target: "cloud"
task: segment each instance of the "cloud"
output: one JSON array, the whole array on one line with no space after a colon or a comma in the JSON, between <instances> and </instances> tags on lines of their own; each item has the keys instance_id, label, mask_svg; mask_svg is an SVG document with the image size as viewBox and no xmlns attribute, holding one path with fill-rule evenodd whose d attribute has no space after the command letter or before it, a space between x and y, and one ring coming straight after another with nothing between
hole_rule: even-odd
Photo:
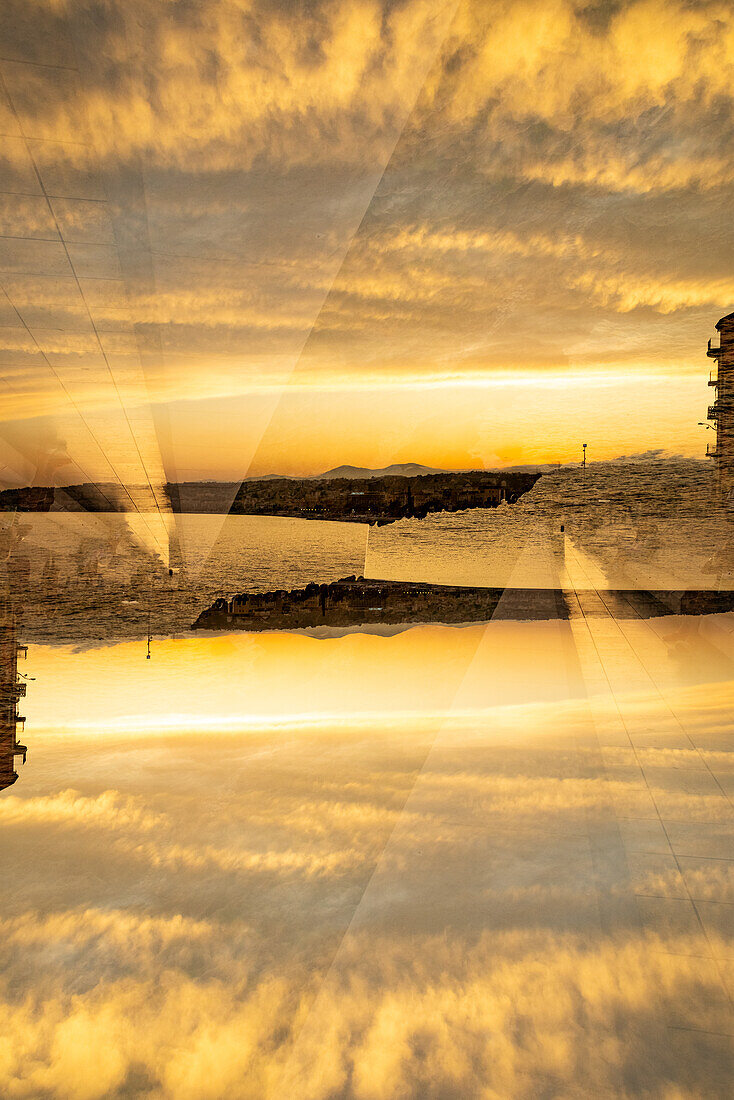
<instances>
[{"instance_id":1,"label":"cloud","mask_svg":"<svg viewBox=\"0 0 734 1100\"><path fill-rule=\"evenodd\" d=\"M702 1066L681 1056L680 1043L661 1042L660 1007L678 1000L703 1022L722 995L714 977L691 955L685 939L651 941L632 936L624 943L534 932L483 933L475 937L351 935L344 958L322 986L318 970L310 974L292 957L252 971L254 945L244 929L209 921L192 926L178 919L146 922L124 912L56 914L38 925L38 949L18 925L4 929L6 951L89 951L89 981L77 992L57 967L48 967L31 995L11 1002L6 985L0 1003L4 1032L0 1076L6 1097L31 1098L44 1091L53 1097L94 1100L120 1092L164 1100L207 1100L229 1095L260 1100L285 1095L324 1100L346 1093L358 1100L381 1100L432 1094L468 1097L537 1096L542 1083L562 1090L570 1082L597 1095L696 1097ZM198 955L209 960L205 974L187 969ZM717 1095L716 1068L707 1063L712 1095ZM100 954L101 934L106 938L106 956Z\"/></svg>"},{"instance_id":2,"label":"cloud","mask_svg":"<svg viewBox=\"0 0 734 1100\"><path fill-rule=\"evenodd\" d=\"M276 455L309 450L308 472L338 463L340 415L327 393L417 384L449 388L492 378L498 372L693 372L701 362L708 328L734 302L729 266L734 169L729 138L733 112L734 32L730 8L716 0L632 0L594 8L567 0L506 0L492 5L401 2L320 3L294 9L263 0L214 0L204 19L197 7L107 2L91 21L61 3L80 69L6 64L5 77L79 274L82 298L41 195L5 196L2 223L36 239L4 246L8 270L2 367L12 388L3 407L9 421L66 410L71 399L81 414L179 401L218 403L171 423L163 461L205 476L201 455L238 450L236 478L262 436L256 468L269 473ZM252 444L241 446L243 414L229 398L256 403L285 390L298 415L275 408L253 414ZM24 141L10 134L3 149L11 191L29 191L14 180L34 178ZM417 391L413 411L425 459L438 465L431 401ZM678 446L684 410L674 425L652 418L644 446ZM466 453L467 413L459 413L445 451ZM326 410L320 446L307 437L315 394ZM535 444L544 460L559 456L559 442L546 434ZM619 434L608 407L595 413L610 438ZM17 17L42 26L43 3ZM94 337L92 320L114 373L113 385ZM55 376L34 341L52 357Z\"/></svg>"},{"instance_id":3,"label":"cloud","mask_svg":"<svg viewBox=\"0 0 734 1100\"><path fill-rule=\"evenodd\" d=\"M73 825L81 828L150 831L160 826L162 822L161 818L145 809L142 800L125 796L114 790L109 790L93 797L84 796L73 790L64 790L52 795L27 798L10 795L0 801L0 819L5 827L21 826Z\"/></svg>"},{"instance_id":4,"label":"cloud","mask_svg":"<svg viewBox=\"0 0 734 1100\"><path fill-rule=\"evenodd\" d=\"M670 314L678 310L707 306L714 311L720 302L734 300L734 279L682 279L671 273L666 276L650 277L630 272L611 273L602 269L595 272L589 271L572 280L572 284L581 289L605 306L624 314L642 307L649 307L663 314Z\"/></svg>"},{"instance_id":5,"label":"cloud","mask_svg":"<svg viewBox=\"0 0 734 1100\"><path fill-rule=\"evenodd\" d=\"M450 12L427 0L415 0L395 6L367 0L345 5L330 2L294 9L266 3L213 0L205 12L166 5L127 4L122 21L114 4L103 4L95 24L74 23L73 4L68 7L86 80L43 73L25 74L17 107L23 132L31 137L78 143L81 135L92 135L98 156L116 161L141 154L154 163L212 172L253 166L259 158L291 165L333 161L362 162L367 149L379 160L386 156L421 84L421 74L436 56ZM13 94L14 69L10 67L8 79Z\"/></svg>"},{"instance_id":6,"label":"cloud","mask_svg":"<svg viewBox=\"0 0 734 1100\"><path fill-rule=\"evenodd\" d=\"M586 699L457 715L446 725L364 720L344 738L344 725L266 729L245 738L148 738L145 754L119 738L96 748L93 773L101 785L123 774L125 790L81 794L67 790L23 799L16 791L0 800L0 816L8 837L16 907L0 921L0 1093L14 1100L140 1096L156 1100L216 1100L220 1097L382 1100L429 1096L534 1099L540 1091L695 1100L705 1080L708 1095L725 1097L729 1083L714 1054L691 1049L689 1028L721 1030L727 1003L714 958L731 950L719 930L642 932L631 890L681 897L668 860L630 859L631 887L623 868L609 885L613 901L630 902L610 938L601 932L588 837L606 851L609 797L617 811L640 787L627 750L605 748L606 777L599 773L598 748L590 744ZM714 771L725 767L731 722L731 683L671 691L667 701L692 733L722 740L705 758ZM705 774L693 749L640 749L654 798L673 796L667 811L689 823ZM684 899L721 900L732 888L719 861L679 856ZM47 746L46 769L78 768L77 737ZM661 719L660 697L633 699L641 729ZM166 784L149 784L165 760Z\"/></svg>"},{"instance_id":7,"label":"cloud","mask_svg":"<svg viewBox=\"0 0 734 1100\"><path fill-rule=\"evenodd\" d=\"M455 43L457 51L468 38L472 46L450 77L451 94L445 94L446 114L463 124L486 113L485 132L493 153L498 153L494 167L488 156L485 168L491 172L513 166L520 176L548 179L557 186L567 182L591 184L610 190L653 190L697 184L704 188L731 181L734 163L725 145L710 145L708 126L696 133L696 120L707 120L713 107L731 101L731 76L734 69L734 43L730 10L716 0L694 4L656 0L629 0L613 7L602 25L592 23L584 6L564 0L518 0L496 6L486 22L480 10L467 5ZM535 121L544 123L545 133L532 127Z\"/></svg>"},{"instance_id":8,"label":"cloud","mask_svg":"<svg viewBox=\"0 0 734 1100\"><path fill-rule=\"evenodd\" d=\"M626 155L621 153L611 154L600 139L578 150L572 155L549 160L529 158L522 166L522 174L525 178L549 183L555 188L567 185L586 185L612 192L630 192L638 194L649 194L655 192L694 190L704 192L731 184L734 174L734 167L726 157L703 154L686 158L672 153L665 157L657 155L641 158L639 146L629 150Z\"/></svg>"},{"instance_id":9,"label":"cloud","mask_svg":"<svg viewBox=\"0 0 734 1100\"><path fill-rule=\"evenodd\" d=\"M212 171L255 165L259 158L284 163L362 162L368 150L381 160L389 151L426 75L415 125L440 116L445 129L473 131L495 169L512 165L522 175L626 189L639 184L642 190L731 181L732 161L723 144L713 150L694 124L731 100L734 47L730 9L718 0L690 4L660 0L626 0L595 22L586 7L567 0L505 0L488 8L464 2L456 9L421 0L394 5L366 0L348 6L327 2L295 11L267 3L214 0L204 20L196 9L127 5L123 21L107 3L94 25L72 22L85 80L34 75L35 84L24 88L18 109L25 134L78 143L81 132L91 134L103 159L142 155L151 162ZM654 140L641 155L633 120L671 134L677 126L686 139L660 150ZM544 137L531 124L537 120L548 129ZM34 5L38 20L45 5Z\"/></svg>"},{"instance_id":10,"label":"cloud","mask_svg":"<svg viewBox=\"0 0 734 1100\"><path fill-rule=\"evenodd\" d=\"M327 852L302 851L291 848L254 851L234 846L219 848L207 844L193 845L151 843L147 845L127 843L121 845L137 858L156 868L164 867L170 870L207 871L217 870L230 873L276 874L283 877L293 875L309 878L330 877L363 867L369 855L374 856L375 852L331 849ZM373 841L369 848L374 849L379 845Z\"/></svg>"}]
</instances>

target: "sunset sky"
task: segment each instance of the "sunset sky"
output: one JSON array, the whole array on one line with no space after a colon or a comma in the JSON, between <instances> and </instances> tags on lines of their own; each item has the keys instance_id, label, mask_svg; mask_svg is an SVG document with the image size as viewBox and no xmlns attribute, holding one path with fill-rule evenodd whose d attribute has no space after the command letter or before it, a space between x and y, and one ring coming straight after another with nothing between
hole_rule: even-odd
<instances>
[{"instance_id":1,"label":"sunset sky","mask_svg":"<svg viewBox=\"0 0 734 1100\"><path fill-rule=\"evenodd\" d=\"M716 321L734 310L734 0L0 0L0 679L0 1100L702 1100L728 1100L734 1071L734 492L727 463L727 347L720 348L721 387L709 389ZM518 473L390 482L241 487L241 479L412 462L454 471L559 464Z\"/></svg>"},{"instance_id":2,"label":"sunset sky","mask_svg":"<svg viewBox=\"0 0 734 1100\"><path fill-rule=\"evenodd\" d=\"M727 2L510 0L454 5L432 0L296 4L263 0L211 0L206 6L150 0L9 0L3 10L0 103L0 375L3 385L0 461L2 484L99 479L133 484L266 473L317 473L343 462L377 467L400 460L456 468L577 459L582 439L599 460L658 448L695 456L706 450L707 342L717 318L732 309L734 16Z\"/></svg>"},{"instance_id":3,"label":"sunset sky","mask_svg":"<svg viewBox=\"0 0 734 1100\"><path fill-rule=\"evenodd\" d=\"M141 642L91 648L32 645L26 667L36 679L24 702L34 740L20 781L0 800L0 872L8 885L0 914L0 1003L6 1030L0 1076L10 1097L104 1100L117 1094L175 1100L218 1100L222 1097L392 1100L399 1096L513 1097L658 1095L657 1080L682 1082L673 1097L728 1096L731 1010L721 975L732 955L727 927L733 894L730 853L731 806L719 784L730 784L732 636L724 616L627 623L645 668L618 646L607 679L587 675L594 646L584 621L420 627L390 639L354 635L327 641L277 634L156 640L151 663ZM687 918L693 896L707 934Z\"/></svg>"}]
</instances>

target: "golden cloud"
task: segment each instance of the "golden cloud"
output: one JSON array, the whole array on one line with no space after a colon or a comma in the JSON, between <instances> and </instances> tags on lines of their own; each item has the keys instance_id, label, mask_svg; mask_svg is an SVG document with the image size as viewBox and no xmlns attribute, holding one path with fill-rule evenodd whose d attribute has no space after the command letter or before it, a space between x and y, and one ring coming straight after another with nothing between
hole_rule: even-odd
<instances>
[{"instance_id":1,"label":"golden cloud","mask_svg":"<svg viewBox=\"0 0 734 1100\"><path fill-rule=\"evenodd\" d=\"M668 156L661 156L653 141L648 149L639 131L629 147L624 125L652 111L665 109L683 126L693 117L704 118L716 99L730 99L734 66L734 32L730 9L716 0L691 6L678 0L629 0L611 13L604 28L591 24L582 8L565 0L512 0L493 7L490 21L474 5L465 6L453 44L456 49L467 39L472 47L464 64L457 66L444 100L449 117L463 124L488 109L486 133L491 142L507 142L507 153L497 158L501 170L513 162L519 174L555 183L590 183L610 189L649 191L696 184L705 187L731 182L734 163L725 145L714 151L697 148L695 157L690 155L690 142L671 143ZM541 157L532 156L532 135L522 136L514 124L540 119L560 135L573 136L573 156L547 145Z\"/></svg>"},{"instance_id":2,"label":"golden cloud","mask_svg":"<svg viewBox=\"0 0 734 1100\"><path fill-rule=\"evenodd\" d=\"M52 795L24 799L13 794L0 801L0 821L7 827L22 825L55 825L72 824L79 827L143 831L147 832L158 828L162 823L162 819L144 808L141 799L125 796L114 790L109 790L93 797L87 797L74 790L64 790Z\"/></svg>"},{"instance_id":3,"label":"golden cloud","mask_svg":"<svg viewBox=\"0 0 734 1100\"><path fill-rule=\"evenodd\" d=\"M14 869L47 899L45 908L0 919L0 1092L12 1100L50 1097L96 1100L128 1090L153 1100L217 1100L222 1096L326 1100L343 1093L364 1100L431 1095L534 1100L540 1089L615 1097L657 1096L697 1100L704 1079L710 1096L726 1096L727 1073L718 1078L716 1054L687 1046L691 1028L721 1033L730 1007L717 963L732 947L717 928L643 932L632 917L608 938L600 931L588 840L590 821L604 829L610 795L616 811L641 785L631 748L605 748L608 779L598 773L598 749L590 744L587 699L450 715L445 726L415 718L360 720L345 742L344 724L266 728L240 743L199 733L199 745L183 740L189 775L177 765L174 789L147 794L61 792L25 800L15 793L0 800L3 825L26 830L26 843L41 837L45 852L76 823L72 857L88 872L70 888L88 894L81 905L58 900L69 889L65 874L34 884L34 865ZM723 900L733 887L721 860L656 858L628 851L632 888L623 873L610 882L611 897L635 904L632 891L675 899ZM705 780L704 758L693 749L656 749L640 749L654 799L668 798L676 820L688 822ZM673 691L667 701L691 731L729 734L731 723L731 683ZM633 700L639 726L647 730L671 716L657 693ZM468 904L442 906L454 876L482 859L482 872L468 882ZM115 902L105 908L97 899L99 858L107 869L120 851L126 857L112 880ZM234 753L248 781L242 788L214 786L222 771L203 769L214 751L229 774ZM140 912L141 881L155 882L150 912ZM704 756L712 768L723 768L729 756L722 748ZM233 909L231 872L248 877ZM119 769L120 740L98 766ZM354 909L381 852L382 858L365 903ZM168 768L177 763L175 741L162 741ZM609 699L593 710L602 721L615 710Z\"/></svg>"},{"instance_id":4,"label":"golden cloud","mask_svg":"<svg viewBox=\"0 0 734 1100\"><path fill-rule=\"evenodd\" d=\"M720 302L734 301L734 280L709 278L678 278L661 274L646 276L640 273L628 272L613 273L608 270L600 269L569 278L569 283L583 291L604 306L622 313L629 312L645 305L665 315L681 309L706 306L714 310Z\"/></svg>"},{"instance_id":5,"label":"golden cloud","mask_svg":"<svg viewBox=\"0 0 734 1100\"><path fill-rule=\"evenodd\" d=\"M709 1056L704 1065L686 1052L684 1032L665 1042L664 1015L676 1001L686 1007L683 1019L706 1025L724 997L715 973L690 954L693 945L683 938L587 942L576 936L517 931L481 934L468 940L458 936L413 936L406 940L361 932L351 935L339 965L325 981L292 958L251 976L254 943L244 929L210 922L145 921L117 911L103 915L89 911L54 915L37 926L39 950L74 950L81 962L88 950L91 967L105 966L106 978L75 993L53 966L40 974L34 995L13 1001L5 991L0 1003L4 1037L0 1073L4 1096L27 1099L43 1093L66 1100L101 1100L136 1081L136 1095L158 1100L216 1100L225 1095L262 1100L286 1095L322 1100L346 1091L357 1100L387 1100L436 1092L480 1098L508 1096L529 1100L551 1081L556 1089L581 1088L593 1095L656 1095L695 1100L704 1072L714 1095L724 1095ZM32 953L34 944L18 925L4 929L7 949ZM198 946L209 960L207 976L187 972L186 960ZM106 958L99 950L99 934L110 935Z\"/></svg>"},{"instance_id":6,"label":"golden cloud","mask_svg":"<svg viewBox=\"0 0 734 1100\"><path fill-rule=\"evenodd\" d=\"M71 76L65 82L44 72L23 73L16 105L24 133L34 138L79 144L82 133L93 138L97 154L106 159L143 153L157 161L191 169L194 157L206 171L249 167L258 156L304 164L324 159L362 160L368 148L378 162L387 156L422 83L422 75L437 56L451 10L425 0L388 8L374 0L360 0L347 6L333 2L306 9L281 11L271 5L214 0L205 13L140 4L126 6L124 24L105 35L102 70L86 86ZM99 56L87 58L90 71L99 64ZM100 42L80 44L99 51ZM84 157L82 146L68 149ZM12 96L15 73L8 76Z\"/></svg>"},{"instance_id":7,"label":"golden cloud","mask_svg":"<svg viewBox=\"0 0 734 1100\"><path fill-rule=\"evenodd\" d=\"M219 0L207 5L207 17L164 6L127 5L125 21L86 47L105 57L109 68L92 66L84 81L24 73L17 106L25 134L69 143L66 153L86 157L80 134L90 135L102 160L138 155L188 170L246 168L262 155L274 163L363 162L367 155L379 164L387 157L424 82L415 127L429 119L435 132L478 126L477 141L501 172L510 164L524 177L645 191L695 185L706 188L732 181L733 161L726 148L690 151L691 139L670 144L668 154L613 132L613 128L663 108L685 127L693 116L705 118L716 101L730 100L734 73L734 29L729 6L716 0L692 6L680 0L627 0L600 27L572 0L505 0L488 8L468 2L452 7L419 0L392 7L370 0L350 4L326 3L295 12L259 4ZM574 141L574 150L546 148L534 156L531 138L516 127L537 118Z\"/></svg>"}]
</instances>

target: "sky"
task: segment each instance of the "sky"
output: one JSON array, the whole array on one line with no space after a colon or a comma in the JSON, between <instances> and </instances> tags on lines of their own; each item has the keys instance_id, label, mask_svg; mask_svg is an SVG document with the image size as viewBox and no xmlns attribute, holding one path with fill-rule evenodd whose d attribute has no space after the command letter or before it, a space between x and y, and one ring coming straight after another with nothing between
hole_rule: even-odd
<instances>
[{"instance_id":1,"label":"sky","mask_svg":"<svg viewBox=\"0 0 734 1100\"><path fill-rule=\"evenodd\" d=\"M411 1095L532 1099L548 1091L607 1096L729 1096L730 1010L723 981L731 982L731 835L731 636L724 617L629 621L626 635L650 673L618 651L605 681L588 676L583 624L500 622L466 628L421 627L391 639L351 636L325 641L274 633L156 641L151 663L141 641L91 649L33 645L24 668L34 677L23 704L34 736L20 779L0 800L0 871L9 888L0 897L0 1009L5 1024L0 1066L3 1095L14 1098L216 1100L220 1097L385 1100ZM692 896L704 925L686 919Z\"/></svg>"},{"instance_id":2,"label":"sky","mask_svg":"<svg viewBox=\"0 0 734 1100\"><path fill-rule=\"evenodd\" d=\"M344 462L376 467L407 460L453 469L578 459L582 440L599 460L659 448L672 453L704 454L708 366L704 349L717 319L734 307L732 253L734 20L730 4L705 0L537 0L278 3L273 0L208 0L206 5L158 0L12 0L4 6L0 98L0 380L3 386L0 462L3 483L102 480L149 486L152 499L164 480L317 473Z\"/></svg>"}]
</instances>

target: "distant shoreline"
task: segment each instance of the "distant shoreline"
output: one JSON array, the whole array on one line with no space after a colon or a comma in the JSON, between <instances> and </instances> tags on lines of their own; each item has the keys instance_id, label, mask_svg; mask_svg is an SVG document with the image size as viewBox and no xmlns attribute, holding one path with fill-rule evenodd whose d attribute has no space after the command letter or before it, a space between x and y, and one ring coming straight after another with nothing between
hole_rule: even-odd
<instances>
[{"instance_id":1,"label":"distant shoreline","mask_svg":"<svg viewBox=\"0 0 734 1100\"><path fill-rule=\"evenodd\" d=\"M381 477L270 478L232 483L187 482L167 485L156 495L150 487L123 487L111 484L86 484L57 487L28 487L0 491L0 510L26 512L149 512L156 509L179 514L253 515L366 523L381 525L405 518L422 518L430 513L499 506L502 502L514 503L538 481L540 473L478 471L462 473L389 474Z\"/></svg>"},{"instance_id":2,"label":"distant shoreline","mask_svg":"<svg viewBox=\"0 0 734 1100\"><path fill-rule=\"evenodd\" d=\"M324 584L311 583L301 588L258 593L242 593L229 599L219 598L196 618L192 630L243 631L341 629L409 626L435 624L457 626L498 620L527 621L569 619L580 613L587 617L607 617L612 611L617 618L645 619L674 615L700 615L734 611L734 591L674 590L665 591L613 590L604 593L609 607L595 590L569 590L558 588L486 588L351 577Z\"/></svg>"}]
</instances>

